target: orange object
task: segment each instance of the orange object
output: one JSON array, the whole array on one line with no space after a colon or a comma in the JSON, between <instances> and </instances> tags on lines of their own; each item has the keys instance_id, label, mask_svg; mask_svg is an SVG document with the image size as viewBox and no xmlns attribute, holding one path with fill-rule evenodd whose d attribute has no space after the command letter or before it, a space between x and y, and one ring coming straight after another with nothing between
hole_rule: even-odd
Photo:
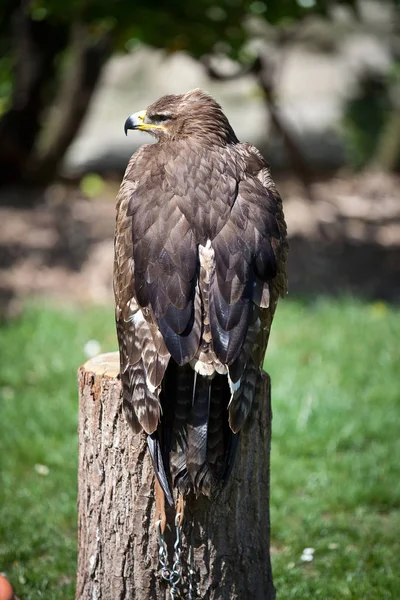
<instances>
[{"instance_id":1,"label":"orange object","mask_svg":"<svg viewBox=\"0 0 400 600\"><path fill-rule=\"evenodd\" d=\"M13 589L10 583L9 582L4 576L0 574L0 600L13 600L14 598L14 594Z\"/></svg>"}]
</instances>

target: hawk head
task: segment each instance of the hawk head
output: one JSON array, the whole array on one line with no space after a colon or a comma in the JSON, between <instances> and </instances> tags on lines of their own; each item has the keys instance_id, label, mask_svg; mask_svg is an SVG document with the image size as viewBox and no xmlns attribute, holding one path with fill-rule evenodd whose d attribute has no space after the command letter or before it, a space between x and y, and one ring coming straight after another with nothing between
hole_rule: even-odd
<instances>
[{"instance_id":1,"label":"hawk head","mask_svg":"<svg viewBox=\"0 0 400 600\"><path fill-rule=\"evenodd\" d=\"M159 142L172 141L191 138L199 140L223 143L237 143L238 139L224 114L220 105L208 94L199 89L195 89L184 94L178 95L168 95L164 96L151 105L145 110L137 112L128 117L124 126L125 134L128 129L146 131L155 137Z\"/></svg>"}]
</instances>

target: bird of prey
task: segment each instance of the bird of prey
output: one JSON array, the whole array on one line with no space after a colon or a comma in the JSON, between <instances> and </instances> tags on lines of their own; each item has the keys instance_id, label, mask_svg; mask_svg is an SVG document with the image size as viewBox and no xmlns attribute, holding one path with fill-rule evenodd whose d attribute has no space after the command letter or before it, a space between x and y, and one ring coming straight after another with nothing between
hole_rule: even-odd
<instances>
[{"instance_id":1,"label":"bird of prey","mask_svg":"<svg viewBox=\"0 0 400 600\"><path fill-rule=\"evenodd\" d=\"M143 111L132 114L125 123L125 129L147 131L158 143L143 145L130 159L118 194L115 240L114 284L124 412L134 432L145 430L157 478L170 504L175 490L183 496L191 493L211 496L227 479L231 470L240 432L251 409L278 298L287 292L286 265L287 248L286 227L280 197L271 178L268 164L253 145L239 141L219 104L207 93L197 89L181 95L166 95Z\"/></svg>"}]
</instances>

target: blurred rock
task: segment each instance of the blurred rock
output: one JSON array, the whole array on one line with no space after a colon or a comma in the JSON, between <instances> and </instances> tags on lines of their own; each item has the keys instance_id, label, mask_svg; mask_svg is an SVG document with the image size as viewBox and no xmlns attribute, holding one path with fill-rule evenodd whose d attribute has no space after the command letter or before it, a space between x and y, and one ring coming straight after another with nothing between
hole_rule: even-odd
<instances>
[{"instance_id":1,"label":"blurred rock","mask_svg":"<svg viewBox=\"0 0 400 600\"><path fill-rule=\"evenodd\" d=\"M273 167L287 167L281 140L276 138L270 126L262 95L255 78L251 75L228 82L216 82L209 79L202 65L183 53L168 55L159 50L142 48L131 54L116 56L109 61L81 131L67 154L63 170L67 176L76 176L84 172L121 173L132 153L142 144L151 141L148 135L138 132L124 136L123 125L128 115L145 107L164 94L185 92L196 87L209 91L222 105L240 139L254 143L264 151ZM391 26L384 20L374 33L352 24L352 33L342 33L336 41L336 49L329 52L317 51L300 39L285 51L278 79L277 100L282 114L291 126L307 156L318 168L335 168L344 163L344 150L340 138L339 124L345 102L354 92L363 73L367 70L385 73L391 66L388 37L380 31Z\"/></svg>"}]
</instances>

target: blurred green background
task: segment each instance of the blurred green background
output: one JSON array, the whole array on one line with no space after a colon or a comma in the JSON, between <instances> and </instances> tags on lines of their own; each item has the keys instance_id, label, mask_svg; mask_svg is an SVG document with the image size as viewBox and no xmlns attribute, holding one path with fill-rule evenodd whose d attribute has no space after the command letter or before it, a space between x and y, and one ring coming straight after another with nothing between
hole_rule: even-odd
<instances>
[{"instance_id":1,"label":"blurred green background","mask_svg":"<svg viewBox=\"0 0 400 600\"><path fill-rule=\"evenodd\" d=\"M137 133L125 138L122 127L127 116L167 93L179 93L198 86L207 90L221 103L240 139L256 143L269 161L283 199L289 234L289 295L278 308L265 365L272 378L274 408L271 485L272 557L275 583L280 599L398 599L400 587L400 465L399 307L400 287L400 44L398 4L393 0L326 1L292 0L107 1L5 0L0 8L0 571L8 576L21 600L74 598L76 559L77 402L76 368L91 354L116 349L111 284L115 195L131 152L149 139Z\"/></svg>"}]
</instances>

